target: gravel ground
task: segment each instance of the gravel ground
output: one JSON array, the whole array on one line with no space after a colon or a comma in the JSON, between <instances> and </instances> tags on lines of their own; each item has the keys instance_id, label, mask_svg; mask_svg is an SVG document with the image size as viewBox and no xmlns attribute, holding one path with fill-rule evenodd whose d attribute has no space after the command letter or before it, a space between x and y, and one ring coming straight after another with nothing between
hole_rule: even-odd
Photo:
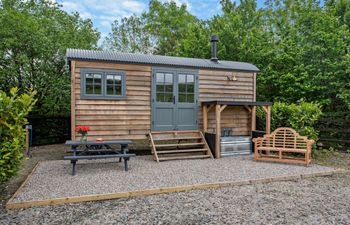
<instances>
[{"instance_id":1,"label":"gravel ground","mask_svg":"<svg viewBox=\"0 0 350 225\"><path fill-rule=\"evenodd\" d=\"M58 160L42 162L32 176L21 192L14 200L14 202L76 196L95 194L122 192L155 188L166 187L184 186L188 185L218 182L228 182L284 176L289 176L319 172L332 171L333 168L316 165L314 164L309 167L295 165L255 162L252 161L251 157L229 157L218 160L191 160L173 161L158 163L154 162L151 156L139 156L132 159L130 163L130 170L126 173L121 163L116 163L116 159L102 160L91 160L79 161L77 165L77 175L71 177L71 166L69 161Z\"/></svg>"},{"instance_id":2,"label":"gravel ground","mask_svg":"<svg viewBox=\"0 0 350 225\"><path fill-rule=\"evenodd\" d=\"M293 181L230 187L218 189L202 190L175 193L115 200L64 205L39 207L19 210L8 210L0 209L0 224L314 224L318 225L327 224L350 224L350 173L325 177L313 178L300 180L296 182Z\"/></svg>"}]
</instances>

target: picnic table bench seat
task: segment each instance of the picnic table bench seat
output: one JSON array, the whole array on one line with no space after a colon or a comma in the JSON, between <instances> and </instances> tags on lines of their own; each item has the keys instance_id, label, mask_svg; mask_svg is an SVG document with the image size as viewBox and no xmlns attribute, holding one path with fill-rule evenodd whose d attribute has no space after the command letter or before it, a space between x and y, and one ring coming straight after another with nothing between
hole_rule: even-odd
<instances>
[{"instance_id":1,"label":"picnic table bench seat","mask_svg":"<svg viewBox=\"0 0 350 225\"><path fill-rule=\"evenodd\" d=\"M78 141L66 141L65 144L70 146L71 148L69 152L74 154L69 156L64 156L64 160L70 160L73 166L72 171L72 175L75 175L76 169L75 169L77 161L83 159L94 159L115 158L119 158L119 163L124 159L124 168L126 172L128 169L128 160L133 157L137 155L128 153L128 145L133 142L129 140L119 140L117 141L99 141L101 142L93 141L88 141L84 142ZM122 150L112 148L111 145L120 145ZM83 149L78 149L78 147L83 147Z\"/></svg>"},{"instance_id":2,"label":"picnic table bench seat","mask_svg":"<svg viewBox=\"0 0 350 225\"><path fill-rule=\"evenodd\" d=\"M306 136L302 136L295 131L294 129L286 127L282 127L277 129L273 132L271 134L267 134L262 137L256 138L253 139L255 149L254 154L254 161L271 161L275 162L296 163L305 164L303 165L308 166L311 161L311 146L315 143L313 140L309 140ZM291 156L286 156L282 153L299 153L304 154L304 158L297 157ZM272 152L276 152L279 154L269 154Z\"/></svg>"}]
</instances>

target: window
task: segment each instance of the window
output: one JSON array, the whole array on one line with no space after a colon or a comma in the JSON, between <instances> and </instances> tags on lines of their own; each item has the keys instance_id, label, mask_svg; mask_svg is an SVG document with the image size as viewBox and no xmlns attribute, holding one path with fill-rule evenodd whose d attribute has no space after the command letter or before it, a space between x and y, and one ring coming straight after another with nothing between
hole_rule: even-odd
<instances>
[{"instance_id":1,"label":"window","mask_svg":"<svg viewBox=\"0 0 350 225\"><path fill-rule=\"evenodd\" d=\"M81 99L125 99L126 97L125 76L125 72L121 71L104 70L90 69L81 69Z\"/></svg>"},{"instance_id":2,"label":"window","mask_svg":"<svg viewBox=\"0 0 350 225\"><path fill-rule=\"evenodd\" d=\"M107 95L112 96L121 96L122 94L122 76L120 75L107 74L107 79L106 77L107 83Z\"/></svg>"},{"instance_id":3,"label":"window","mask_svg":"<svg viewBox=\"0 0 350 225\"><path fill-rule=\"evenodd\" d=\"M85 80L86 94L93 95L101 95L102 93L102 87L101 89L102 83L102 74L100 73L87 73L85 76Z\"/></svg>"},{"instance_id":4,"label":"window","mask_svg":"<svg viewBox=\"0 0 350 225\"><path fill-rule=\"evenodd\" d=\"M178 96L179 102L186 103L194 103L195 97L194 99L195 93L195 79L193 74L179 74L178 77Z\"/></svg>"},{"instance_id":5,"label":"window","mask_svg":"<svg viewBox=\"0 0 350 225\"><path fill-rule=\"evenodd\" d=\"M171 73L156 73L156 101L159 102L173 102L173 74Z\"/></svg>"}]
</instances>

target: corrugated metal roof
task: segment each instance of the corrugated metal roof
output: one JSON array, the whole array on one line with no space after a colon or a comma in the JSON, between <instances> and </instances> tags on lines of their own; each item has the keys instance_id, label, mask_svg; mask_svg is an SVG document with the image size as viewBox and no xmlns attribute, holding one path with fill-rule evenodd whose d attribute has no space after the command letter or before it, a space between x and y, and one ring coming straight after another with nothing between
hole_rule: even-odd
<instances>
[{"instance_id":1,"label":"corrugated metal roof","mask_svg":"<svg viewBox=\"0 0 350 225\"><path fill-rule=\"evenodd\" d=\"M96 60L101 61L120 62L124 63L145 64L162 66L181 67L212 69L234 70L243 71L248 71L257 72L260 70L254 65L249 63L241 62L219 60L217 64L209 59L190 58L180 57L165 56L155 55L137 54L131 53L123 53L111 51L81 50L83 49L68 49L66 54L67 60L79 59L84 60Z\"/></svg>"}]
</instances>

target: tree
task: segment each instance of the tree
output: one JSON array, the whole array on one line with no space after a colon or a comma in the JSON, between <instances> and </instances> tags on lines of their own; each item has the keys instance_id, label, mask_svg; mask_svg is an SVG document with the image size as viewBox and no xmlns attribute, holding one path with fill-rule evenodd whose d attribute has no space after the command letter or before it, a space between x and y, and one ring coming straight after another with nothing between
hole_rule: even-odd
<instances>
[{"instance_id":1,"label":"tree","mask_svg":"<svg viewBox=\"0 0 350 225\"><path fill-rule=\"evenodd\" d=\"M2 27L0 31L0 89L8 92L10 88L16 86L23 90L30 87L37 91L37 97L38 101L33 113L44 115L69 115L70 109L70 85L69 76L64 68L65 62L65 53L67 48L80 48L87 49L96 48L99 37L99 33L93 27L91 20L82 20L78 13L71 15L61 10L58 4L43 0L22 1L16 0L3 0L0 6L0 23Z\"/></svg>"},{"instance_id":2,"label":"tree","mask_svg":"<svg viewBox=\"0 0 350 225\"><path fill-rule=\"evenodd\" d=\"M323 105L334 109L335 105L347 105L350 99L349 86L349 28L346 22L348 4L341 0L336 1L323 8L317 0L267 0L263 8L257 9L255 0L242 0L239 5L228 0L221 0L223 14L214 17L209 23L212 33L218 34L220 38L218 55L220 59L226 59L251 62L257 65L261 70L257 77L258 99L271 101L276 100L285 102L294 103L302 99L319 102Z\"/></svg>"},{"instance_id":3,"label":"tree","mask_svg":"<svg viewBox=\"0 0 350 225\"><path fill-rule=\"evenodd\" d=\"M177 55L177 50L181 45L183 40L188 37L191 25L200 21L197 18L188 12L186 4L182 4L178 7L175 1L166 2L162 3L157 0L151 0L147 14L147 27L151 33L155 36L157 40L155 50L155 54L166 55Z\"/></svg>"},{"instance_id":4,"label":"tree","mask_svg":"<svg viewBox=\"0 0 350 225\"><path fill-rule=\"evenodd\" d=\"M188 41L185 47L182 47L182 41L191 37L193 37L193 31L200 29L199 27L200 20L199 20L188 12L185 4L179 6L173 1L163 3L157 0L152 0L150 3L148 12L144 12L141 16L132 16L127 18L123 18L120 22L117 20L112 23L112 31L108 35L104 43L104 48L109 49L114 49L120 51L132 52L149 53L164 55L176 55L188 48ZM183 49L179 51L180 47Z\"/></svg>"},{"instance_id":5,"label":"tree","mask_svg":"<svg viewBox=\"0 0 350 225\"><path fill-rule=\"evenodd\" d=\"M135 15L121 19L121 21L115 20L112 24L112 31L108 35L104 41L103 46L105 49L118 51L120 52L141 53L148 54L154 51L155 42L155 38L149 31L146 27L146 15L144 12L140 17Z\"/></svg>"},{"instance_id":6,"label":"tree","mask_svg":"<svg viewBox=\"0 0 350 225\"><path fill-rule=\"evenodd\" d=\"M208 26L206 21L197 21L199 22L189 24L187 29L187 33L185 37L181 40L178 40L179 44L177 48L175 49L173 53L175 56L179 56L197 58L209 58L211 57L210 44L210 37L211 35L209 26Z\"/></svg>"}]
</instances>

